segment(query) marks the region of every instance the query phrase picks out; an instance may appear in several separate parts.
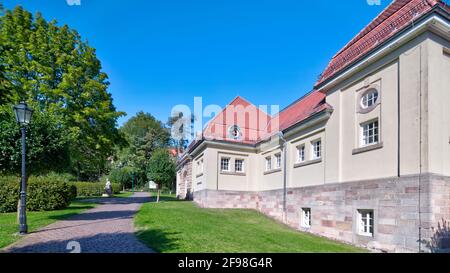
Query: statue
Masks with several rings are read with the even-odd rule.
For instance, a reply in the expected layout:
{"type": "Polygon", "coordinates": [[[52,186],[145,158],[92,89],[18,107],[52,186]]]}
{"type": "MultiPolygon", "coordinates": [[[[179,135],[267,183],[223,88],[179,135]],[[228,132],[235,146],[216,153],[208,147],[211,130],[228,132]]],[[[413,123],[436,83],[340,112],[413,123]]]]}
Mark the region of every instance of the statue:
{"type": "Polygon", "coordinates": [[[112,192],[112,188],[110,180],[107,177],[106,181],[105,190],[105,194],[103,194],[103,197],[112,197],[113,193],[112,192]]]}

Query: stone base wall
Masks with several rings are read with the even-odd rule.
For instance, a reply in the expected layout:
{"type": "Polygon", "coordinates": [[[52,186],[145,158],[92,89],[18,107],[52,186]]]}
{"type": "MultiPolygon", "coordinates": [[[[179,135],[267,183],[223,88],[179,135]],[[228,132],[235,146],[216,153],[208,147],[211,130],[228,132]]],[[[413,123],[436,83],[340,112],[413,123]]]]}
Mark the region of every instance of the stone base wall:
{"type": "Polygon", "coordinates": [[[200,207],[207,208],[216,208],[239,209],[257,209],[258,197],[259,199],[258,193],[246,192],[220,191],[206,190],[194,192],[194,200],[200,207]]]}
{"type": "Polygon", "coordinates": [[[283,209],[283,189],[278,190],[259,192],[236,192],[207,190],[194,193],[194,201],[202,207],[213,208],[236,208],[255,209],[293,228],[357,245],[389,252],[416,252],[420,251],[437,252],[450,247],[450,227],[448,223],[450,219],[450,178],[430,174],[426,175],[332,184],[300,188],[291,188],[287,190],[286,207],[286,214],[283,209]],[[369,209],[374,211],[374,237],[360,236],[357,231],[357,211],[361,209],[369,209]],[[300,227],[301,212],[303,208],[311,208],[311,229],[304,229],[300,227]]]}

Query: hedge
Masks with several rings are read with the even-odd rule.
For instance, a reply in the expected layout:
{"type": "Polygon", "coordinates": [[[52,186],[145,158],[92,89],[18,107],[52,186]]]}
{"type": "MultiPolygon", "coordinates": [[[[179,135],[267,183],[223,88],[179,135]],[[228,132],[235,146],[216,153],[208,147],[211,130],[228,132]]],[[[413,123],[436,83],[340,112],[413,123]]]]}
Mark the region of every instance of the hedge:
{"type": "MultiPolygon", "coordinates": [[[[73,182],[69,183],[69,184],[76,187],[77,196],[80,197],[93,197],[100,196],[105,193],[105,184],[103,183],[81,182],[73,182]]],[[[112,187],[113,193],[114,194],[120,193],[121,189],[121,188],[120,184],[115,183],[111,183],[112,187]]]]}
{"type": "MultiPolygon", "coordinates": [[[[28,179],[27,188],[27,210],[32,211],[45,211],[61,209],[65,208],[69,205],[71,200],[77,197],[89,197],[100,196],[105,192],[104,183],[78,182],[67,182],[66,178],[51,174],[46,176],[32,176],[28,179]]],[[[13,212],[17,211],[17,207],[20,196],[20,187],[21,181],[20,177],[10,176],[0,176],[0,213],[13,212]]],[[[114,194],[120,193],[121,189],[120,184],[112,183],[112,189],[114,194]]]]}
{"type": "MultiPolygon", "coordinates": [[[[67,183],[56,179],[50,179],[47,177],[30,177],[28,181],[27,194],[27,210],[32,211],[45,211],[62,209],[68,206],[70,202],[70,200],[76,196],[76,189],[67,183]]],[[[0,177],[0,212],[13,212],[17,211],[17,207],[20,196],[20,178],[9,176],[7,177],[0,177]]]]}

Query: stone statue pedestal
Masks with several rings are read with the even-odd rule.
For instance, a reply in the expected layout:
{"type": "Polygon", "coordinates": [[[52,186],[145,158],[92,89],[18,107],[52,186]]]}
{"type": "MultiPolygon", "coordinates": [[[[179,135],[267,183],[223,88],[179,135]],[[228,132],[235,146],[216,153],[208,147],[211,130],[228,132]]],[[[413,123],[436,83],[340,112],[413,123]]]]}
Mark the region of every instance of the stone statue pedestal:
{"type": "Polygon", "coordinates": [[[113,196],[112,187],[110,182],[108,178],[106,181],[105,189],[105,193],[101,196],[104,197],[111,197],[113,196]]]}

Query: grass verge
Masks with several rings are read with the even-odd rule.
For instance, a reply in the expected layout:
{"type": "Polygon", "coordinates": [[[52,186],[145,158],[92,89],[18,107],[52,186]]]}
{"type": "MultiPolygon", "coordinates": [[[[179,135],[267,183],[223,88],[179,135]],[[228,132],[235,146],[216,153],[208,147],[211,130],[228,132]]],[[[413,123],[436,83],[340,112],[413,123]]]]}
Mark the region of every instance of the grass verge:
{"type": "Polygon", "coordinates": [[[253,210],[238,210],[204,209],[197,207],[194,203],[179,201],[166,196],[161,203],[148,203],[143,206],[135,219],[135,224],[138,230],[137,235],[139,239],[157,252],[168,253],[300,253],[337,253],[366,252],[366,250],[291,229],[253,210]]]}

